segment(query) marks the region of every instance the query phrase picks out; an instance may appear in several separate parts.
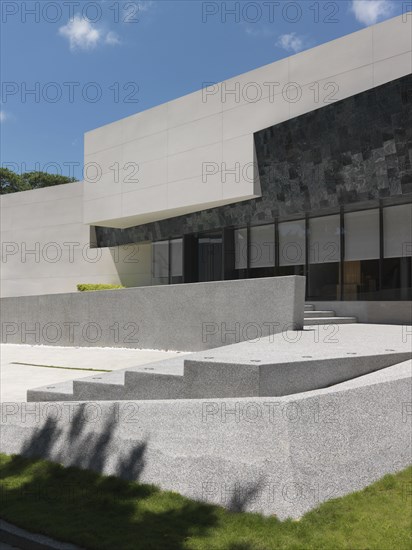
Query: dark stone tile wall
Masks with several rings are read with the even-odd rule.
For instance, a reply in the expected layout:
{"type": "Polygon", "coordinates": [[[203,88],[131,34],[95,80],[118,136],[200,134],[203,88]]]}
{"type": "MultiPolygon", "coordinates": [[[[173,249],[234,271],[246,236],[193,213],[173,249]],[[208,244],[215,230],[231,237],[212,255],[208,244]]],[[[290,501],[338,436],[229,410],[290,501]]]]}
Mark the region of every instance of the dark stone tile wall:
{"type": "Polygon", "coordinates": [[[97,246],[112,246],[136,242],[161,240],[224,227],[271,222],[276,218],[286,218],[301,214],[321,214],[323,210],[393,198],[412,199],[412,74],[373,89],[340,101],[256,133],[255,142],[261,183],[262,197],[122,230],[96,227],[97,246]]]}

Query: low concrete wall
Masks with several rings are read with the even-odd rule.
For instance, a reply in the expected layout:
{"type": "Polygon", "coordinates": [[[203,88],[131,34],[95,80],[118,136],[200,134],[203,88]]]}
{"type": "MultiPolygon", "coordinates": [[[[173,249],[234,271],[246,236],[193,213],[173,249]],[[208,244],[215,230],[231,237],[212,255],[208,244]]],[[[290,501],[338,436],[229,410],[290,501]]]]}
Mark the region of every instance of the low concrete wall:
{"type": "Polygon", "coordinates": [[[281,519],[288,517],[297,518],[322,502],[363,488],[388,473],[399,471],[411,463],[410,437],[411,431],[411,366],[408,362],[327,389],[279,398],[239,398],[235,399],[65,403],[2,403],[1,449],[3,453],[42,457],[67,465],[73,465],[157,485],[197,500],[212,502],[233,509],[275,514],[281,519]]]}
{"type": "Polygon", "coordinates": [[[1,299],[2,342],[68,346],[126,347],[130,348],[198,351],[278,333],[288,329],[300,329],[303,325],[304,293],[305,277],[285,277],[134,288],[130,289],[81,293],[5,298],[1,299]]]}
{"type": "Polygon", "coordinates": [[[363,323],[382,324],[412,325],[412,301],[323,301],[317,302],[309,301],[318,310],[334,310],[338,316],[356,316],[359,322],[363,323]]]}

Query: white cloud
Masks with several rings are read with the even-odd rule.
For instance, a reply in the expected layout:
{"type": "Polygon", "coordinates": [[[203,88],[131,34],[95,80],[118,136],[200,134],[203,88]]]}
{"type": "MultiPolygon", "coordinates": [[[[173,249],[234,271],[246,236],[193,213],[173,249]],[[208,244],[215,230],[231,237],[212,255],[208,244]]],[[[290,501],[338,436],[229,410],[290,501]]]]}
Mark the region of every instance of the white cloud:
{"type": "Polygon", "coordinates": [[[98,43],[101,39],[101,32],[89,21],[76,14],[73,19],[68,22],[65,26],[60,27],[59,32],[62,36],[68,38],[70,45],[70,49],[74,50],[77,49],[91,49],[97,46],[98,43]]]}
{"type": "Polygon", "coordinates": [[[265,27],[250,26],[246,26],[245,29],[246,34],[252,37],[265,38],[272,38],[274,35],[274,31],[269,29],[265,27]]]}
{"type": "Polygon", "coordinates": [[[74,18],[65,25],[59,28],[59,34],[63,36],[69,40],[70,48],[72,51],[80,49],[85,50],[89,50],[94,48],[101,43],[105,43],[109,45],[115,45],[120,44],[120,40],[117,34],[113,31],[105,32],[89,21],[83,18],[79,15],[75,15],[74,18]]]}
{"type": "Polygon", "coordinates": [[[303,38],[299,36],[294,32],[286,34],[280,35],[276,44],[278,46],[282,48],[287,51],[291,51],[295,52],[301,51],[304,47],[304,42],[303,38]]]}
{"type": "Polygon", "coordinates": [[[105,43],[111,45],[116,45],[120,44],[120,40],[118,36],[115,32],[111,31],[109,32],[108,32],[105,38],[105,43]]]}
{"type": "Polygon", "coordinates": [[[4,110],[0,110],[0,122],[3,122],[8,119],[8,115],[7,114],[4,110]]]}
{"type": "Polygon", "coordinates": [[[147,11],[154,5],[154,1],[152,0],[141,0],[141,1],[137,3],[137,4],[139,11],[143,12],[147,11]]]}
{"type": "Polygon", "coordinates": [[[351,10],[354,14],[356,19],[360,22],[366,25],[374,24],[381,18],[389,15],[392,13],[394,6],[392,0],[353,0],[351,6],[351,10]]]}

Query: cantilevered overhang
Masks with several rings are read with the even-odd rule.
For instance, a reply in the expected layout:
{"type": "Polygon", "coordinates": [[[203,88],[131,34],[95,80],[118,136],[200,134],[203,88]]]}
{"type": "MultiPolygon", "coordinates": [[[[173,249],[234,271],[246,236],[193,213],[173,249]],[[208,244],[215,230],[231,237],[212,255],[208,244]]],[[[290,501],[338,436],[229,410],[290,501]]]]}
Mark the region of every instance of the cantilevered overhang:
{"type": "Polygon", "coordinates": [[[412,14],[409,13],[217,84],[207,86],[199,91],[89,132],[85,136],[84,223],[91,225],[125,228],[254,198],[260,196],[260,185],[255,153],[253,134],[261,130],[412,73],[412,14]]]}

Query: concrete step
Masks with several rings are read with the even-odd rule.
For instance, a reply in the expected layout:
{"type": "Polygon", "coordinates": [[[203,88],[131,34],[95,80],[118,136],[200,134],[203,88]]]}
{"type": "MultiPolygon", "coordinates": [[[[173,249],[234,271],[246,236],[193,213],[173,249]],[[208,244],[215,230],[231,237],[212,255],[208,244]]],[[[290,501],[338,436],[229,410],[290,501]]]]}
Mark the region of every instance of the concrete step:
{"type": "Polygon", "coordinates": [[[183,380],[184,360],[183,356],[168,359],[153,363],[120,371],[92,376],[75,381],[73,387],[74,399],[79,401],[90,400],[128,400],[133,399],[137,400],[144,399],[178,399],[183,398],[183,380]]]}
{"type": "Polygon", "coordinates": [[[260,354],[255,352],[255,357],[261,357],[253,360],[242,354],[229,360],[215,356],[213,360],[189,359],[185,361],[185,399],[208,399],[254,397],[277,397],[329,387],[399,363],[410,359],[412,352],[388,352],[382,349],[375,353],[370,350],[366,352],[345,352],[331,348],[320,356],[312,355],[292,356],[284,363],[277,353],[268,354],[266,350],[260,354]]]}
{"type": "Polygon", "coordinates": [[[412,355],[409,342],[404,342],[399,334],[399,327],[372,325],[356,325],[355,317],[343,317],[323,318],[319,317],[307,319],[304,331],[296,331],[296,338],[288,339],[282,334],[218,348],[109,373],[95,373],[91,376],[71,382],[64,382],[30,390],[27,395],[28,401],[77,401],[190,399],[201,398],[276,396],[306,391],[340,383],[409,359],[412,355]],[[313,325],[317,324],[326,328],[337,323],[348,324],[332,334],[328,333],[321,341],[313,325]]]}
{"type": "Polygon", "coordinates": [[[75,401],[112,400],[118,400],[127,399],[125,383],[125,371],[114,371],[109,373],[96,373],[95,375],[76,380],[73,383],[73,398],[75,401]]]}
{"type": "Polygon", "coordinates": [[[27,401],[31,402],[74,401],[73,392],[73,381],[65,381],[50,385],[37,388],[33,389],[27,391],[27,401]]]}
{"type": "Polygon", "coordinates": [[[66,401],[109,401],[144,400],[183,399],[183,375],[155,375],[147,373],[126,373],[129,374],[127,383],[114,383],[102,376],[100,380],[91,378],[59,383],[27,391],[27,402],[66,401]]]}
{"type": "Polygon", "coordinates": [[[28,391],[27,396],[28,401],[92,401],[158,399],[183,399],[183,386],[184,356],[181,356],[126,369],[105,373],[96,373],[90,376],[68,382],[57,384],[28,391]]]}
{"type": "Polygon", "coordinates": [[[305,304],[304,306],[304,310],[305,312],[308,311],[313,311],[314,309],[314,305],[309,304],[305,304]]]}
{"type": "Polygon", "coordinates": [[[157,374],[127,371],[125,374],[126,386],[128,395],[132,395],[134,399],[139,400],[180,399],[184,398],[184,378],[183,374],[179,375],[163,374],[157,374]]]}
{"type": "Polygon", "coordinates": [[[358,322],[356,317],[314,317],[310,318],[304,317],[304,326],[319,325],[326,325],[347,324],[356,323],[358,322]]]}
{"type": "Polygon", "coordinates": [[[304,314],[304,318],[323,317],[335,317],[336,315],[334,311],[320,311],[316,310],[314,311],[305,311],[304,314]]]}

